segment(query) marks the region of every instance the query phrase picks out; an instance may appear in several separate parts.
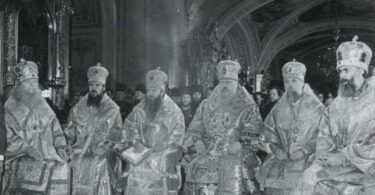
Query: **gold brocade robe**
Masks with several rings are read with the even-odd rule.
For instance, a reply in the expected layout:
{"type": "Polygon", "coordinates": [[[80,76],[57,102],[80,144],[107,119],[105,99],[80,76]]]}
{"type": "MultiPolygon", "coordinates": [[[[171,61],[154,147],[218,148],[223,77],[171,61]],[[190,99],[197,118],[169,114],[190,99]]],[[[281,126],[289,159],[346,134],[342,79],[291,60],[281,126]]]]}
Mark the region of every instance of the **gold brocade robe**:
{"type": "MultiPolygon", "coordinates": [[[[375,90],[375,80],[373,76],[366,80],[359,94],[353,97],[344,97],[340,95],[327,107],[319,126],[319,132],[316,145],[316,156],[321,153],[338,152],[342,153],[346,159],[342,166],[324,166],[317,163],[312,164],[305,172],[303,179],[294,193],[299,195],[322,194],[326,195],[357,194],[361,189],[365,189],[369,186],[375,186],[375,90]]],[[[375,191],[373,191],[367,194],[374,194],[375,191]]]]}
{"type": "Polygon", "coordinates": [[[111,149],[106,148],[106,144],[115,144],[119,142],[122,129],[122,121],[119,107],[108,95],[104,94],[103,98],[98,108],[89,107],[87,104],[88,95],[84,96],[73,108],[70,113],[69,118],[68,125],[65,131],[72,149],[71,159],[70,163],[73,171],[73,183],[72,188],[73,195],[109,195],[118,193],[121,189],[117,186],[121,176],[121,161],[111,149]],[[103,150],[104,154],[97,152],[103,150]]]}
{"type": "Polygon", "coordinates": [[[202,140],[207,148],[208,154],[196,155],[186,167],[186,183],[184,187],[184,194],[189,195],[204,193],[212,193],[216,190],[216,194],[240,194],[243,192],[248,192],[254,190],[254,186],[250,180],[254,179],[254,169],[260,165],[260,161],[255,152],[248,138],[256,138],[259,134],[262,124],[262,120],[257,106],[252,98],[243,86],[239,86],[234,98],[226,105],[221,105],[219,101],[220,95],[218,91],[214,90],[212,94],[200,104],[192,121],[189,126],[185,137],[184,146],[187,148],[192,147],[197,140],[202,140]],[[228,154],[224,151],[227,146],[236,142],[240,143],[242,148],[235,154],[228,154]],[[217,189],[212,188],[217,184],[217,189]]]}
{"type": "Polygon", "coordinates": [[[65,150],[67,147],[67,143],[60,125],[54,113],[47,103],[44,101],[34,109],[30,110],[25,104],[16,102],[12,95],[7,101],[5,105],[5,119],[7,135],[6,164],[3,185],[3,195],[13,194],[26,195],[42,194],[49,195],[69,195],[70,173],[70,169],[68,165],[58,154],[58,149],[65,150]],[[38,161],[27,154],[31,147],[42,154],[43,161],[38,161]]]}
{"type": "Polygon", "coordinates": [[[265,161],[258,171],[258,178],[261,188],[273,188],[280,192],[284,191],[285,194],[289,194],[289,192],[292,188],[296,187],[298,182],[301,178],[306,167],[307,169],[309,156],[315,152],[315,143],[318,132],[318,128],[319,122],[323,114],[325,107],[315,95],[307,83],[305,84],[302,96],[294,104],[289,101],[286,93],[281,97],[268,115],[264,123],[265,129],[263,133],[264,134],[266,143],[270,145],[271,150],[271,154],[265,161]],[[284,160],[280,160],[273,154],[274,150],[281,150],[288,155],[288,159],[284,160]],[[289,155],[298,151],[303,152],[304,156],[302,159],[296,160],[290,160],[289,155]]]}
{"type": "Polygon", "coordinates": [[[175,178],[180,181],[179,169],[176,170],[177,160],[173,161],[168,157],[181,145],[185,130],[184,121],[184,117],[179,107],[175,104],[171,98],[165,95],[159,111],[158,111],[154,120],[148,118],[144,109],[145,105],[145,101],[144,100],[137,105],[126,119],[124,123],[124,130],[126,134],[126,141],[134,143],[137,142],[149,148],[152,148],[152,153],[137,165],[129,163],[128,175],[125,194],[128,195],[163,195],[176,194],[179,187],[175,185],[172,190],[167,180],[175,178]]]}

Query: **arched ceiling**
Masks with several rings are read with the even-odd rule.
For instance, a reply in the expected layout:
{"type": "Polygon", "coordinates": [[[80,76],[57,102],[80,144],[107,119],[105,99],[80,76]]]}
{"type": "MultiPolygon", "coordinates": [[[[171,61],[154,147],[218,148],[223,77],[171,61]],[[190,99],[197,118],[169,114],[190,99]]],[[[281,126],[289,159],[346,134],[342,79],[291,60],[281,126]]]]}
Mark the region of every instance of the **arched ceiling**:
{"type": "Polygon", "coordinates": [[[188,28],[190,30],[197,28],[201,29],[209,34],[213,32],[213,29],[217,29],[218,37],[224,41],[232,55],[239,59],[243,66],[251,66],[258,72],[267,69],[271,64],[274,57],[279,53],[285,49],[298,48],[298,50],[305,52],[307,56],[314,51],[316,55],[321,50],[331,45],[337,28],[341,28],[341,38],[339,42],[350,40],[352,35],[356,33],[360,34],[360,38],[371,46],[375,46],[375,5],[375,1],[371,0],[360,0],[356,1],[350,0],[265,0],[223,0],[219,3],[214,0],[190,0],[188,28]]]}

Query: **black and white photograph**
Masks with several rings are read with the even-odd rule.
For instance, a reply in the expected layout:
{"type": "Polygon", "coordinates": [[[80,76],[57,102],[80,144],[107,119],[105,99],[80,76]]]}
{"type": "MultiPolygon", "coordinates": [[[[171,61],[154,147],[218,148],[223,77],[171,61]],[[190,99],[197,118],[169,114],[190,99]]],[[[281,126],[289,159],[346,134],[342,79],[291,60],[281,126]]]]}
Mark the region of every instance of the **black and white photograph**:
{"type": "Polygon", "coordinates": [[[375,62],[372,58],[375,47],[375,0],[0,0],[0,195],[375,195],[375,62]]]}

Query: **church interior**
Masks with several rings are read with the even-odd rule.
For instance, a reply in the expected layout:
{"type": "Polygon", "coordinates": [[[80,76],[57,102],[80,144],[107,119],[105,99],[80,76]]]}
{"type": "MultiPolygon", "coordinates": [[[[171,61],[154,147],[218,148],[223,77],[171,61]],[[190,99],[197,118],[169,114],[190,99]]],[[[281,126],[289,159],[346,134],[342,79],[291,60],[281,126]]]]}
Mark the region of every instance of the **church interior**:
{"type": "Polygon", "coordinates": [[[265,195],[270,194],[375,194],[375,72],[372,52],[375,48],[375,0],[0,0],[0,105],[0,178],[1,194],[83,194],[103,195],[122,194],[182,194],[186,195],[209,194],[265,195]]]}
{"type": "Polygon", "coordinates": [[[213,0],[139,0],[135,1],[119,0],[2,0],[0,6],[0,63],[1,73],[0,94],[5,97],[14,84],[12,70],[21,58],[38,63],[40,83],[46,95],[58,110],[62,110],[75,94],[84,94],[87,87],[86,72],[89,67],[98,63],[107,68],[110,73],[107,84],[107,92],[115,95],[119,90],[131,93],[137,84],[144,84],[144,77],[147,71],[159,67],[169,75],[168,88],[191,86],[199,83],[205,90],[214,86],[217,79],[215,67],[221,59],[236,59],[241,65],[240,79],[242,84],[248,88],[251,93],[260,92],[266,93],[271,86],[282,86],[281,66],[294,58],[307,66],[306,80],[314,90],[320,91],[327,97],[335,94],[337,83],[337,74],[335,70],[336,47],[342,42],[351,40],[354,35],[358,35],[360,41],[365,42],[374,49],[374,12],[375,2],[371,0],[354,1],[347,0],[225,0],[220,2],[213,0]]]}

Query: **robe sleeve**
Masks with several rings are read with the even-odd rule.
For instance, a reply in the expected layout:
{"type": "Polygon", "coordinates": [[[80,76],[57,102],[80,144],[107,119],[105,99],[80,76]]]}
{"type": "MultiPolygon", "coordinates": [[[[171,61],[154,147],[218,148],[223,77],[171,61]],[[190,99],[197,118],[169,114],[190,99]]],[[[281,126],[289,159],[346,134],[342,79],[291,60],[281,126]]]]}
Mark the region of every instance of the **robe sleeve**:
{"type": "Polygon", "coordinates": [[[77,139],[76,125],[75,125],[73,121],[74,115],[74,111],[73,113],[74,107],[70,112],[68,118],[68,122],[66,128],[64,129],[64,133],[67,139],[68,144],[71,145],[75,143],[77,139]]]}
{"type": "Polygon", "coordinates": [[[310,120],[314,120],[315,121],[311,123],[307,131],[305,132],[303,141],[298,142],[299,146],[295,148],[302,150],[305,156],[308,156],[314,153],[315,151],[318,133],[319,133],[319,126],[320,122],[322,119],[322,114],[324,110],[324,108],[321,108],[317,110],[317,113],[312,114],[310,120]]]}
{"type": "MultiPolygon", "coordinates": [[[[335,140],[332,133],[332,129],[330,126],[329,113],[329,109],[327,108],[324,113],[320,121],[319,128],[319,132],[316,141],[316,154],[320,154],[334,151],[336,148],[335,140]]],[[[315,155],[318,156],[320,155],[315,155]]]]}
{"type": "Polygon", "coordinates": [[[185,132],[185,128],[184,117],[181,111],[179,111],[173,115],[174,119],[173,120],[172,134],[169,141],[169,146],[182,146],[184,136],[185,132]]]}
{"type": "Polygon", "coordinates": [[[204,121],[204,108],[206,104],[206,100],[204,100],[199,106],[195,113],[194,117],[189,126],[187,129],[183,143],[183,147],[186,148],[193,146],[195,142],[199,139],[203,139],[205,132],[205,128],[203,123],[204,121]]]}
{"type": "Polygon", "coordinates": [[[58,149],[66,149],[67,147],[67,142],[65,136],[61,127],[56,117],[57,116],[54,116],[49,125],[51,129],[53,137],[53,143],[55,148],[58,149]]]}
{"type": "Polygon", "coordinates": [[[372,120],[363,127],[363,129],[357,129],[364,132],[357,138],[355,142],[353,142],[342,149],[341,151],[349,162],[356,167],[366,174],[375,177],[375,120],[372,120]]]}
{"type": "Polygon", "coordinates": [[[261,134],[263,138],[264,144],[266,148],[263,148],[264,151],[268,152],[272,152],[275,150],[283,148],[282,143],[282,142],[277,131],[276,123],[277,123],[275,116],[277,111],[277,105],[275,105],[267,116],[264,122],[263,130],[261,133],[261,134]]]}
{"type": "Polygon", "coordinates": [[[125,120],[123,127],[123,142],[130,142],[134,143],[141,140],[141,138],[138,131],[138,124],[141,124],[142,119],[141,121],[142,114],[140,110],[137,107],[133,109],[133,110],[128,116],[125,120]]]}
{"type": "Polygon", "coordinates": [[[120,111],[118,111],[114,116],[114,121],[113,125],[110,130],[109,136],[109,140],[113,141],[113,142],[117,143],[121,141],[122,128],[123,122],[122,124],[122,119],[120,111]]]}
{"type": "Polygon", "coordinates": [[[17,128],[16,122],[10,114],[6,112],[5,114],[7,142],[7,147],[6,154],[5,152],[8,161],[16,157],[21,156],[27,154],[28,148],[32,147],[31,146],[25,142],[25,141],[20,135],[20,129],[17,128]]]}
{"type": "Polygon", "coordinates": [[[185,130],[185,124],[184,117],[181,111],[177,110],[176,112],[172,114],[173,118],[172,123],[171,134],[168,143],[167,147],[164,154],[166,159],[165,163],[165,171],[172,174],[175,174],[177,170],[175,166],[179,162],[182,157],[182,148],[179,146],[182,146],[185,130]]]}

